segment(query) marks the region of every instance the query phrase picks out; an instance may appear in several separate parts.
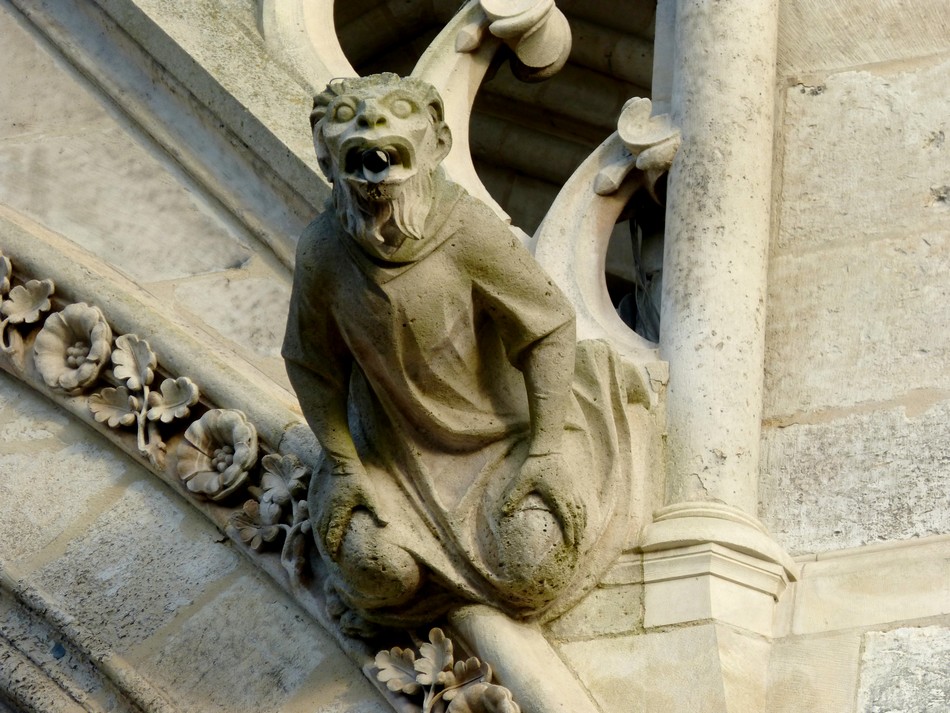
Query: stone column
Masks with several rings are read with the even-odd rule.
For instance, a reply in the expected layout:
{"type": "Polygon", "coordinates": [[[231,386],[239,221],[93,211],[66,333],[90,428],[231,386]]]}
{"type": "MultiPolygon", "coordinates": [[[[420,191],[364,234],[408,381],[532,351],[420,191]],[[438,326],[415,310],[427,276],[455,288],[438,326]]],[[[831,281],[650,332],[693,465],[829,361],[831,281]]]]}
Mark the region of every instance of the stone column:
{"type": "Polygon", "coordinates": [[[756,519],[763,371],[767,257],[770,229],[774,99],[778,0],[663,0],[659,14],[667,18],[674,3],[674,42],[671,111],[684,141],[669,176],[660,351],[669,364],[667,507],[659,512],[649,534],[650,546],[673,540],[716,541],[780,562],[781,556],[756,519]],[[696,518],[705,521],[662,526],[663,521],[696,518]],[[732,531],[709,538],[709,528],[732,531]],[[680,530],[699,527],[693,538],[680,530]]]}
{"type": "MultiPolygon", "coordinates": [[[[766,710],[767,663],[776,603],[797,567],[756,518],[763,379],[767,259],[770,234],[778,0],[659,0],[657,37],[673,37],[672,72],[659,73],[661,98],[668,96],[673,122],[681,129],[683,142],[668,178],[660,352],[670,368],[667,408],[667,474],[665,502],[643,535],[644,626],[648,635],[688,637],[705,670],[719,673],[709,691],[708,710],[749,713],[766,710]]],[[[688,676],[697,659],[677,675],[688,676]]]]}
{"type": "Polygon", "coordinates": [[[670,109],[684,139],[668,180],[660,352],[670,368],[667,408],[667,478],[665,502],[643,535],[644,627],[655,636],[666,636],[672,625],[684,636],[692,637],[708,659],[705,665],[721,673],[720,702],[710,703],[712,711],[765,711],[768,649],[777,601],[798,568],[756,518],[763,379],[767,259],[770,233],[778,0],[660,0],[657,17],[664,20],[663,34],[674,38],[670,109]],[[729,672],[744,671],[738,679],[729,672]]]}
{"type": "Polygon", "coordinates": [[[763,375],[767,252],[769,244],[777,19],[777,0],[733,1],[681,0],[677,3],[672,111],[674,121],[682,131],[683,143],[669,178],[662,312],[661,356],[669,362],[671,375],[668,403],[670,473],[666,502],[718,501],[755,515],[763,375]]]}

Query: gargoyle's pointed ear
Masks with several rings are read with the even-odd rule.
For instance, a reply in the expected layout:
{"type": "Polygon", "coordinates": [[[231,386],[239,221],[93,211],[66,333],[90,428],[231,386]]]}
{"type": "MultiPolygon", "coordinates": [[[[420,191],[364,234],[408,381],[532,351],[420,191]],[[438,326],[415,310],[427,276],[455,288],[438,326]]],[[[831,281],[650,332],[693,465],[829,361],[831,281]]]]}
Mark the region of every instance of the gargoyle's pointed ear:
{"type": "Polygon", "coordinates": [[[435,130],[436,134],[437,146],[439,153],[439,162],[445,159],[452,147],[452,136],[451,131],[447,123],[440,121],[435,124],[435,130]]]}
{"type": "Polygon", "coordinates": [[[313,131],[313,143],[317,158],[319,167],[328,181],[333,182],[334,178],[331,159],[325,143],[321,135],[322,127],[316,126],[313,131]]]}

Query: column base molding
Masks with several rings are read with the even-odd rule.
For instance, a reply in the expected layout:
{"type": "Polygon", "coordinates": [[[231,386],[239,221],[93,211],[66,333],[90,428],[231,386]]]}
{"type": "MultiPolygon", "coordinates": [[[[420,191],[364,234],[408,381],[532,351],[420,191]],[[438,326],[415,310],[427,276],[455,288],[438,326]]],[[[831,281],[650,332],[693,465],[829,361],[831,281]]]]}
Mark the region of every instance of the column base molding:
{"type": "Polygon", "coordinates": [[[639,548],[643,554],[644,625],[647,629],[703,621],[720,622],[767,637],[772,637],[772,622],[776,603],[790,582],[798,579],[798,566],[770,536],[764,526],[746,513],[718,503],[680,503],[659,510],[645,532],[639,548]]]}
{"type": "Polygon", "coordinates": [[[781,566],[751,557],[714,543],[707,543],[643,554],[644,597],[644,627],[648,629],[700,621],[713,621],[727,624],[771,638],[775,603],[786,587],[788,581],[781,566]]]}

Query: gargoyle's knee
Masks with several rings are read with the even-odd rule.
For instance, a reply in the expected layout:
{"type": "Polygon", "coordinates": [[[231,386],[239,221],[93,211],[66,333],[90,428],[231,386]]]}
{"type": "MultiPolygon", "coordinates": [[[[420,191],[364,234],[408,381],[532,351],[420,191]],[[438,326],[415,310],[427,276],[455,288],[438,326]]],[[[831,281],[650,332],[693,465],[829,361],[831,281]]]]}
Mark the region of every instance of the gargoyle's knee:
{"type": "Polygon", "coordinates": [[[508,515],[498,514],[483,539],[482,546],[489,566],[504,584],[505,593],[512,602],[520,606],[538,607],[554,599],[573,576],[578,560],[576,547],[568,543],[558,520],[541,498],[535,494],[529,494],[515,511],[508,515]]]}
{"type": "Polygon", "coordinates": [[[410,600],[420,587],[423,576],[419,565],[411,554],[387,538],[387,529],[378,525],[371,514],[364,510],[356,510],[353,514],[342,542],[336,564],[343,579],[342,590],[355,606],[367,609],[400,605],[410,600]]]}

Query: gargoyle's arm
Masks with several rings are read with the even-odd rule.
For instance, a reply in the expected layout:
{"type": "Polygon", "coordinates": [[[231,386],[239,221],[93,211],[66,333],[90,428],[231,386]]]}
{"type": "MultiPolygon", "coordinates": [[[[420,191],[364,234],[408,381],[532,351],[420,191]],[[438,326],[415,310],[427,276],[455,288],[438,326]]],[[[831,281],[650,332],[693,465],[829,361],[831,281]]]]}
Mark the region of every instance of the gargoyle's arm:
{"type": "Polygon", "coordinates": [[[309,424],[332,464],[332,473],[336,475],[351,474],[362,471],[362,464],[349,430],[347,410],[348,379],[343,379],[331,381],[313,371],[288,360],[286,367],[292,386],[298,397],[309,424]]]}
{"type": "Polygon", "coordinates": [[[531,438],[529,446],[529,455],[542,455],[559,453],[574,371],[575,349],[575,320],[570,320],[526,349],[522,357],[521,367],[525,380],[531,425],[531,438]]]}

